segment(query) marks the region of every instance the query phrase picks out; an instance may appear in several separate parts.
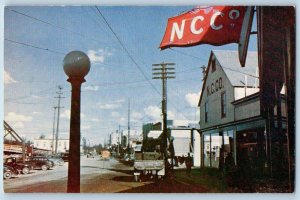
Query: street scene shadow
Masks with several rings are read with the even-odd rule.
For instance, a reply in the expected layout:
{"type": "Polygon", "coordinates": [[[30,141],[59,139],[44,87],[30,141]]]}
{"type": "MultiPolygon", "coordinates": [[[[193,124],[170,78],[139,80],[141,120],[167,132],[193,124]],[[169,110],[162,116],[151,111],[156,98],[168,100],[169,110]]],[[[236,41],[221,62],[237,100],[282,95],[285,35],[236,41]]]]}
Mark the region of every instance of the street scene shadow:
{"type": "Polygon", "coordinates": [[[130,170],[113,169],[108,169],[108,170],[116,172],[124,173],[130,175],[134,174],[133,173],[133,171],[129,169],[130,170]]]}
{"type": "Polygon", "coordinates": [[[167,179],[156,182],[148,184],[141,186],[133,188],[119,192],[120,193],[204,193],[209,191],[205,188],[200,186],[196,186],[184,183],[171,179],[167,179]]]}
{"type": "Polygon", "coordinates": [[[117,176],[111,179],[114,181],[123,182],[134,182],[133,176],[117,176]]]}

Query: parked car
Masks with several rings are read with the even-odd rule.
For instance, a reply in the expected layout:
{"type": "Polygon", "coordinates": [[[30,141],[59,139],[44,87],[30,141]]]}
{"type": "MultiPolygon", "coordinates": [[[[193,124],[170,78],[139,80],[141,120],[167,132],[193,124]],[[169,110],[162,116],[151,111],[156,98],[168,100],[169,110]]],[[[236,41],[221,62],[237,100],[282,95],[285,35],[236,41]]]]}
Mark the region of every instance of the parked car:
{"type": "Polygon", "coordinates": [[[9,179],[13,176],[17,176],[19,173],[19,171],[13,167],[9,166],[4,164],[3,169],[3,178],[5,179],[9,179]]]}
{"type": "Polygon", "coordinates": [[[95,158],[94,154],[92,153],[87,153],[87,158],[95,158]]]}
{"type": "Polygon", "coordinates": [[[69,160],[69,153],[63,153],[62,152],[61,157],[64,161],[64,162],[68,162],[69,160]]]}
{"type": "Polygon", "coordinates": [[[50,161],[49,159],[44,156],[36,156],[29,158],[29,160],[25,163],[31,163],[34,169],[42,169],[44,171],[48,170],[54,166],[54,162],[50,161]]]}
{"type": "Polygon", "coordinates": [[[20,172],[22,172],[22,174],[28,174],[33,168],[33,166],[29,163],[17,162],[17,159],[14,157],[10,157],[5,159],[4,164],[14,168],[18,170],[20,172]]]}
{"type": "Polygon", "coordinates": [[[62,165],[64,164],[64,161],[61,157],[57,156],[48,156],[47,158],[54,163],[55,166],[62,165]]]}

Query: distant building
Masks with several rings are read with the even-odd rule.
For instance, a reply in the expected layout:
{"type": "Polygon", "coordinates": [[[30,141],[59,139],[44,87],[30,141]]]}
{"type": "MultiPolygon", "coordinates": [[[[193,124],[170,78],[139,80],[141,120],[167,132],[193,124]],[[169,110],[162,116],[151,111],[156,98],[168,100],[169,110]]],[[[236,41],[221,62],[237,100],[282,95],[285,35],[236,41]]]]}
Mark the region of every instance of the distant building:
{"type": "MultiPolygon", "coordinates": [[[[52,151],[56,151],[55,150],[56,141],[51,138],[44,138],[40,139],[34,139],[34,147],[40,149],[48,150],[52,151]]],[[[57,152],[60,153],[64,153],[69,151],[69,139],[63,139],[59,138],[57,142],[57,152]]]]}
{"type": "Polygon", "coordinates": [[[117,145],[121,143],[121,136],[118,132],[117,130],[116,132],[112,132],[110,135],[110,145],[117,145]]]}
{"type": "Polygon", "coordinates": [[[158,123],[152,123],[144,124],[142,128],[143,130],[142,129],[143,133],[142,133],[143,135],[143,139],[147,139],[149,132],[155,130],[153,131],[158,130],[162,130],[162,123],[160,122],[156,122],[158,123]]]}

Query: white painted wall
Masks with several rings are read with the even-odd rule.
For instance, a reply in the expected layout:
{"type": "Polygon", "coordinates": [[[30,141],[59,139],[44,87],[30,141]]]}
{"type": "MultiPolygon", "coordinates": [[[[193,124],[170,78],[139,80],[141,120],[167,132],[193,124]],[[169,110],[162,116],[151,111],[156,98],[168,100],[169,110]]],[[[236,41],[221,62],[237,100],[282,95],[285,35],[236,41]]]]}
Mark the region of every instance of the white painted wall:
{"type": "Polygon", "coordinates": [[[194,141],[193,147],[194,147],[193,151],[194,159],[194,166],[196,167],[200,167],[201,165],[201,139],[200,134],[196,131],[195,130],[193,134],[194,139],[193,143],[194,141]]]}

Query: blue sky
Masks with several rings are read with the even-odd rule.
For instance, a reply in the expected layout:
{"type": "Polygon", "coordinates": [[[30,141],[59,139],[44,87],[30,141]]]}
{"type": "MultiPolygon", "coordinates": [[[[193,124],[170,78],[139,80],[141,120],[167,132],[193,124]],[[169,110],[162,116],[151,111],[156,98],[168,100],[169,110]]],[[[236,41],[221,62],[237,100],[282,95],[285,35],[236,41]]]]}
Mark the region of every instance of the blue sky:
{"type": "MultiPolygon", "coordinates": [[[[199,113],[195,114],[195,110],[202,84],[201,66],[207,65],[210,51],[214,49],[231,50],[237,50],[237,44],[231,44],[218,47],[207,45],[203,45],[186,48],[173,48],[177,51],[167,49],[162,51],[158,48],[165,30],[167,19],[194,7],[188,6],[120,7],[98,7],[142,71],[136,66],[122,48],[97,11],[95,7],[67,7],[6,7],[4,15],[5,24],[4,33],[5,39],[15,41],[51,50],[47,51],[18,44],[5,40],[4,45],[4,119],[16,130],[18,134],[32,140],[43,134],[47,136],[52,134],[54,108],[57,104],[57,97],[58,85],[63,87],[63,98],[61,103],[60,132],[61,137],[68,138],[69,130],[70,87],[62,67],[62,62],[64,55],[73,50],[80,50],[89,55],[92,63],[90,72],[86,77],[86,82],[82,85],[81,118],[81,134],[95,144],[103,141],[106,136],[113,131],[117,130],[120,123],[122,129],[127,129],[127,105],[130,98],[131,110],[131,123],[132,129],[141,130],[143,123],[156,122],[161,119],[161,81],[152,79],[152,63],[169,62],[176,62],[176,79],[168,81],[168,103],[169,119],[192,120],[199,120],[199,113]],[[145,75],[159,92],[155,90],[145,78],[142,73],[145,75]]],[[[251,36],[249,50],[256,51],[256,36],[251,36]]]]}

